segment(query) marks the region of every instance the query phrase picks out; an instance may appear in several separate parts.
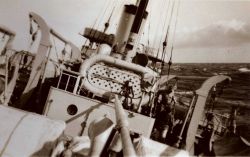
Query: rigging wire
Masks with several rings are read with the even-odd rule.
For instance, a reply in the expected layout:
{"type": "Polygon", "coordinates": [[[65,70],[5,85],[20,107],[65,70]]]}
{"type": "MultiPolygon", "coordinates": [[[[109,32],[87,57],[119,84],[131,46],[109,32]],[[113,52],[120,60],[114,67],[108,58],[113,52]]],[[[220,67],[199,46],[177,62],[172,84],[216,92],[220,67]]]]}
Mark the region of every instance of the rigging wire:
{"type": "Polygon", "coordinates": [[[104,12],[98,17],[102,17],[99,19],[99,23],[98,21],[97,25],[96,29],[98,29],[102,22],[102,20],[103,20],[110,5],[111,1],[112,0],[109,0],[107,3],[107,7],[106,5],[104,12]]]}
{"type": "Polygon", "coordinates": [[[168,65],[168,72],[167,77],[169,77],[170,72],[170,68],[172,64],[172,59],[174,47],[175,41],[176,37],[175,39],[176,35],[176,30],[178,19],[179,14],[180,0],[178,1],[177,10],[175,22],[173,36],[172,41],[173,41],[171,46],[170,57],[168,65]]]}
{"type": "MultiPolygon", "coordinates": [[[[157,27],[156,28],[156,32],[154,36],[153,43],[152,47],[156,47],[155,44],[156,46],[157,34],[159,33],[159,29],[157,29],[157,27]]],[[[158,26],[160,25],[161,19],[159,19],[157,25],[155,26],[158,26]]],[[[161,10],[160,15],[163,14],[163,10],[161,10]]]]}
{"type": "Polygon", "coordinates": [[[104,32],[105,33],[109,27],[109,26],[111,19],[112,16],[115,8],[115,6],[114,6],[107,21],[104,26],[105,26],[103,33],[104,32]]]}
{"type": "Polygon", "coordinates": [[[169,36],[169,32],[172,20],[174,10],[175,4],[175,0],[172,5],[170,17],[169,22],[167,29],[166,35],[163,44],[162,42],[163,46],[163,50],[161,60],[162,61],[161,68],[161,76],[163,71],[163,70],[165,62],[164,62],[166,55],[167,51],[166,53],[166,49],[168,42],[169,36]]]}
{"type": "Polygon", "coordinates": [[[95,20],[91,28],[92,29],[93,29],[97,26],[95,25],[99,25],[98,24],[99,17],[101,17],[101,15],[105,15],[103,13],[103,10],[105,8],[105,11],[104,12],[106,12],[106,10],[110,2],[111,1],[106,1],[105,5],[103,6],[107,6],[103,8],[103,9],[102,8],[98,15],[95,19],[95,20]]]}
{"type": "MultiPolygon", "coordinates": [[[[92,34],[92,31],[95,29],[93,28],[98,28],[99,26],[100,21],[98,24],[99,16],[100,18],[102,14],[103,16],[104,15],[109,5],[110,1],[104,1],[107,2],[103,5],[106,7],[104,7],[105,9],[104,14],[103,14],[103,10],[102,8],[95,20],[91,28],[90,29],[90,34],[92,34]],[[97,24],[97,27],[96,26],[97,24]]],[[[89,49],[90,48],[94,45],[93,44],[90,40],[86,39],[83,45],[82,46],[81,51],[82,49],[82,55],[86,54],[86,53],[89,49]],[[86,45],[89,40],[88,48],[87,46],[86,48],[86,45]],[[85,50],[83,53],[84,48],[85,46],[85,50]]],[[[96,32],[94,32],[93,36],[95,36],[96,32]]],[[[81,35],[83,36],[82,33],[81,35]]]]}
{"type": "Polygon", "coordinates": [[[161,56],[162,63],[164,63],[166,52],[167,45],[168,43],[169,35],[169,31],[171,26],[173,14],[175,5],[175,0],[172,5],[170,16],[169,23],[167,29],[166,35],[163,43],[161,44],[163,44],[163,48],[162,57],[161,56]]]}
{"type": "MultiPolygon", "coordinates": [[[[167,13],[167,15],[165,17],[163,26],[162,31],[163,32],[164,32],[167,21],[169,9],[171,4],[171,0],[168,0],[167,13]]],[[[156,56],[158,59],[160,51],[161,43],[163,39],[163,37],[161,37],[158,48],[157,52],[157,56],[156,56]]]]}
{"type": "Polygon", "coordinates": [[[105,26],[104,33],[105,33],[109,26],[112,18],[113,18],[113,15],[115,11],[117,8],[118,4],[118,0],[114,0],[116,1],[112,4],[114,4],[113,7],[113,8],[107,21],[105,24],[105,26]],[[105,29],[106,29],[106,30],[105,31],[105,29]]]}
{"type": "MultiPolygon", "coordinates": [[[[113,14],[114,10],[116,6],[114,2],[113,8],[108,18],[107,22],[105,22],[104,27],[103,33],[105,33],[109,26],[110,21],[113,14]]],[[[102,18],[100,19],[104,19],[105,13],[106,15],[107,10],[109,7],[110,6],[109,3],[111,3],[111,1],[109,1],[108,5],[105,10],[102,18]]],[[[96,43],[97,49],[99,47],[99,43],[96,43]]],[[[99,26],[99,25],[102,21],[103,20],[101,20],[98,25],[97,30],[99,26]]],[[[100,33],[97,38],[99,39],[101,35],[100,33]]]]}
{"type": "MultiPolygon", "coordinates": [[[[109,8],[111,1],[109,1],[111,0],[107,1],[107,6],[103,8],[105,8],[105,9],[103,13],[101,12],[99,12],[103,14],[101,14],[97,17],[102,17],[100,18],[99,18],[99,22],[97,22],[97,26],[96,27],[94,25],[91,29],[90,35],[91,33],[92,35],[92,30],[95,28],[98,30],[98,29],[100,26],[102,22],[102,20],[103,20],[108,8],[109,8]]],[[[93,37],[94,36],[95,36],[97,32],[97,31],[94,31],[93,37]]],[[[93,42],[90,42],[89,46],[90,44],[92,48],[93,45],[93,42]]],[[[96,43],[96,47],[97,47],[100,45],[96,43]]],[[[99,39],[99,36],[98,37],[99,39]]]]}
{"type": "MultiPolygon", "coordinates": [[[[102,14],[103,16],[103,10],[102,8],[98,15],[95,19],[95,20],[91,28],[90,34],[92,34],[92,30],[96,27],[97,24],[97,29],[99,24],[98,25],[99,16],[100,18],[102,14]]],[[[108,7],[110,1],[106,1],[105,5],[103,6],[107,6],[103,8],[106,8],[108,7]]],[[[86,45],[88,41],[89,40],[85,40],[85,41],[82,47],[86,45]]],[[[89,47],[91,43],[90,41],[89,45],[89,47]]],[[[85,27],[83,30],[84,32],[85,27]]],[[[80,35],[82,35],[81,33],[80,35]]]]}

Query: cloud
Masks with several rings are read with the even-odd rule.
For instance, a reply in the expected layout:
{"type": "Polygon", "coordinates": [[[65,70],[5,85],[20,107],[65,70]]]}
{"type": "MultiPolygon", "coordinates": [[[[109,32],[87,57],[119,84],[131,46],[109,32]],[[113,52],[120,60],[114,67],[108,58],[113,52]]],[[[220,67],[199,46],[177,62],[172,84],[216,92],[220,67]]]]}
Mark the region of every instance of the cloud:
{"type": "Polygon", "coordinates": [[[240,21],[234,20],[230,21],[221,21],[201,28],[197,28],[192,30],[186,28],[182,30],[184,31],[180,31],[177,33],[176,46],[179,48],[207,48],[211,47],[215,48],[215,47],[219,48],[228,47],[238,47],[250,42],[250,23],[245,23],[240,21]]]}

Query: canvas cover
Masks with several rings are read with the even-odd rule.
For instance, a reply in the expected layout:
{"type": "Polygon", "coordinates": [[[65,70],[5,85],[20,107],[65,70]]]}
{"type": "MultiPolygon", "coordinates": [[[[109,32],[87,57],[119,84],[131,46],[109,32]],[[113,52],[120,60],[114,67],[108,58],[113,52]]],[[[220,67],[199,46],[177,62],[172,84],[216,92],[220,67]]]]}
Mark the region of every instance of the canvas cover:
{"type": "Polygon", "coordinates": [[[44,116],[27,112],[9,107],[0,105],[0,157],[20,157],[39,156],[35,154],[37,154],[47,143],[53,142],[60,136],[65,128],[65,123],[62,121],[57,121],[49,119],[44,116]]]}
{"type": "Polygon", "coordinates": [[[183,150],[178,149],[164,144],[160,143],[144,137],[142,137],[135,143],[134,143],[137,155],[139,156],[148,157],[158,157],[163,156],[180,157],[185,157],[189,156],[188,152],[183,150]]]}

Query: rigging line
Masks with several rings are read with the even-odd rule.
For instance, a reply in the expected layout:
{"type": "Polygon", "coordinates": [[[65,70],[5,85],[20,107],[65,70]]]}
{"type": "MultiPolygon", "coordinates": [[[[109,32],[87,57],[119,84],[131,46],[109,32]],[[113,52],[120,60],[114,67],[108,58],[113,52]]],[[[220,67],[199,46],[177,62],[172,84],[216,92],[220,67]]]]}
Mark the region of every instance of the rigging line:
{"type": "MultiPolygon", "coordinates": [[[[167,5],[168,3],[167,8],[167,13],[165,17],[163,26],[162,31],[163,32],[164,32],[166,23],[168,22],[166,22],[167,20],[168,14],[171,3],[171,0],[168,0],[168,1],[167,5]]],[[[161,37],[158,48],[157,55],[156,57],[158,58],[160,54],[159,55],[161,45],[163,38],[163,36],[161,36],[161,37]]]]}
{"type": "MultiPolygon", "coordinates": [[[[97,24],[97,29],[99,27],[98,20],[99,17],[101,17],[102,13],[103,8],[99,13],[95,20],[95,21],[90,30],[90,33],[91,35],[93,30],[96,26],[97,24]]],[[[106,1],[107,5],[105,8],[106,8],[105,11],[106,13],[106,10],[110,2],[111,1],[106,1]]],[[[84,44],[85,46],[87,42],[87,39],[84,44]]],[[[96,32],[94,32],[93,36],[95,36],[96,32]]],[[[92,43],[91,40],[89,45],[92,43]]]]}
{"type": "MultiPolygon", "coordinates": [[[[109,27],[109,24],[111,20],[113,13],[116,7],[116,3],[118,2],[114,3],[114,5],[109,17],[108,18],[107,22],[105,22],[104,27],[103,33],[105,33],[109,27]]],[[[103,19],[105,15],[108,7],[110,6],[108,5],[105,10],[104,14],[103,15],[103,19]]],[[[100,33],[97,38],[99,39],[101,35],[100,33]]],[[[95,43],[97,44],[97,47],[99,47],[99,43],[95,43]]]]}
{"type": "Polygon", "coordinates": [[[168,65],[168,70],[167,77],[169,77],[170,72],[170,68],[172,64],[172,57],[173,47],[171,47],[170,58],[168,65]]]}
{"type": "MultiPolygon", "coordinates": [[[[160,42],[159,43],[157,58],[158,58],[160,54],[160,49],[161,45],[160,44],[163,44],[163,48],[161,56],[161,60],[160,58],[161,61],[163,56],[164,50],[164,42],[162,42],[163,38],[163,36],[162,35],[160,42]]],[[[164,24],[163,29],[163,33],[165,29],[165,25],[167,20],[168,14],[167,15],[164,21],[165,21],[164,24]]],[[[169,0],[168,11],[169,13],[169,8],[171,4],[171,0],[169,0]]],[[[169,21],[169,26],[171,22],[171,18],[169,21]]],[[[165,33],[168,34],[168,32],[165,33]]],[[[170,13],[171,15],[171,10],[170,13]]]]}
{"type": "Polygon", "coordinates": [[[114,6],[110,15],[106,23],[105,22],[104,34],[106,32],[109,26],[109,24],[111,20],[115,7],[116,6],[114,6]]]}
{"type": "MultiPolygon", "coordinates": [[[[167,52],[166,53],[168,41],[169,35],[169,30],[170,26],[169,25],[167,32],[165,40],[163,43],[163,50],[162,57],[161,61],[162,59],[161,68],[161,74],[159,75],[162,75],[165,63],[165,60],[167,52]]],[[[172,63],[171,62],[170,60],[168,64],[169,65],[168,70],[168,74],[166,75],[169,75],[170,70],[169,70],[172,63]]],[[[172,59],[172,55],[173,47],[171,49],[170,59],[172,59]]]]}
{"type": "Polygon", "coordinates": [[[176,30],[178,19],[179,14],[180,0],[179,1],[177,7],[177,11],[176,16],[174,28],[174,32],[172,40],[173,41],[172,44],[172,48],[175,42],[176,30]]]}
{"type": "Polygon", "coordinates": [[[175,0],[172,5],[170,17],[169,22],[167,29],[166,35],[164,41],[165,45],[163,45],[163,49],[162,58],[161,57],[162,61],[163,62],[164,62],[166,53],[166,48],[168,43],[169,33],[169,32],[171,25],[173,15],[173,11],[175,6],[175,0]]]}
{"type": "Polygon", "coordinates": [[[113,7],[113,8],[107,21],[104,25],[105,27],[104,26],[104,31],[103,32],[105,33],[109,27],[110,26],[110,22],[113,16],[113,14],[115,10],[117,7],[118,1],[115,1],[113,7]]]}
{"type": "Polygon", "coordinates": [[[163,49],[162,56],[161,61],[162,59],[161,70],[162,68],[161,75],[164,67],[164,62],[166,55],[166,49],[168,42],[168,40],[169,32],[172,20],[174,7],[175,7],[175,1],[174,1],[172,6],[170,18],[169,23],[167,29],[167,31],[164,42],[163,43],[163,49]]]}
{"type": "MultiPolygon", "coordinates": [[[[157,26],[159,26],[161,21],[159,18],[157,25],[156,26],[156,31],[154,36],[153,43],[152,47],[156,47],[155,44],[156,46],[156,42],[157,38],[156,40],[157,36],[158,32],[159,34],[159,29],[157,29],[157,26]]],[[[163,12],[163,11],[162,9],[160,12],[160,16],[163,12]]]]}
{"type": "Polygon", "coordinates": [[[112,0],[109,0],[107,3],[107,7],[106,5],[104,12],[98,17],[101,17],[99,22],[98,23],[96,28],[98,29],[102,22],[102,19],[104,19],[106,13],[110,5],[111,1],[112,0]]]}
{"type": "MultiPolygon", "coordinates": [[[[94,29],[96,24],[98,20],[98,17],[100,17],[102,13],[102,11],[100,11],[93,24],[91,27],[90,34],[92,34],[93,29],[94,29]]],[[[88,39],[86,39],[83,45],[84,47],[87,43],[88,39]]],[[[84,36],[83,35],[84,33],[80,35],[84,36]]],[[[83,32],[84,32],[84,28],[85,29],[84,27],[83,32]]],[[[106,0],[106,2],[107,2],[107,1],[106,0]]],[[[90,43],[91,43],[91,42],[90,41],[90,43]]]]}
{"type": "MultiPolygon", "coordinates": [[[[168,1],[167,15],[164,20],[163,31],[164,32],[166,26],[168,14],[171,3],[171,0],[168,1]]],[[[169,25],[170,23],[172,21],[169,21],[169,25]]],[[[173,5],[173,4],[172,3],[172,5],[173,5]]],[[[170,13],[171,13],[171,12],[170,11],[170,13]]]]}
{"type": "MultiPolygon", "coordinates": [[[[100,18],[100,16],[102,12],[103,11],[100,11],[97,17],[96,17],[94,22],[91,28],[91,31],[95,26],[97,22],[99,16],[100,18]]],[[[82,29],[80,30],[84,30],[81,32],[84,32],[85,28],[85,27],[82,29]]],[[[79,34],[83,36],[83,34],[79,33],[79,34]]],[[[86,44],[86,40],[84,44],[85,45],[86,44]]],[[[107,1],[106,0],[106,2],[107,2],[107,1]]]]}
{"type": "MultiPolygon", "coordinates": [[[[107,21],[106,23],[105,21],[103,33],[105,33],[109,27],[109,24],[115,8],[115,6],[114,6],[107,21]]],[[[98,38],[98,40],[101,35],[100,33],[97,38],[98,38]]]]}
{"type": "Polygon", "coordinates": [[[171,47],[170,57],[169,61],[168,74],[167,76],[169,76],[170,72],[170,68],[172,64],[172,59],[174,47],[175,41],[176,37],[175,39],[176,33],[176,29],[178,20],[179,12],[180,4],[180,0],[178,1],[177,10],[175,22],[174,29],[173,37],[172,42],[173,40],[171,47]]]}
{"type": "Polygon", "coordinates": [[[172,60],[172,55],[175,42],[176,37],[175,39],[176,33],[176,29],[178,20],[179,10],[180,4],[180,0],[179,1],[177,8],[176,19],[175,20],[174,31],[172,41],[173,41],[171,47],[170,60],[171,62],[172,60]]]}
{"type": "MultiPolygon", "coordinates": [[[[104,18],[105,20],[105,16],[108,9],[110,5],[111,2],[112,4],[111,0],[109,0],[106,7],[105,8],[104,12],[101,17],[99,22],[96,28],[97,30],[99,28],[103,20],[104,18]]],[[[99,47],[99,44],[101,43],[96,43],[96,47],[99,47]]],[[[97,32],[95,30],[94,35],[95,36],[97,32]]],[[[99,34],[97,38],[99,39],[99,38],[101,34],[99,34]]],[[[106,29],[105,31],[105,27],[103,32],[105,33],[106,29]]],[[[111,15],[110,16],[111,18],[111,15]]]]}
{"type": "MultiPolygon", "coordinates": [[[[92,27],[91,26],[92,29],[96,27],[96,24],[99,22],[96,22],[100,19],[98,18],[101,17],[103,10],[103,8],[99,13],[95,20],[95,21],[92,27]]],[[[110,4],[109,3],[109,1],[106,1],[107,4],[106,5],[110,4]]]]}

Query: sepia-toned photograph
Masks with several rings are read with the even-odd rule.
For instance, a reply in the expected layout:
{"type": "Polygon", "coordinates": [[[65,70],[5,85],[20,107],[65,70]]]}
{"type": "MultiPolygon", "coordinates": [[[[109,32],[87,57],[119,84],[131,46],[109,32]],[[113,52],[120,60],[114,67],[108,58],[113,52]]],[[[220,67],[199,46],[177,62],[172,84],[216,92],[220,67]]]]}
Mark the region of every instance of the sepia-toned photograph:
{"type": "Polygon", "coordinates": [[[167,157],[210,156],[250,156],[250,0],[0,0],[0,157],[138,157],[167,157]]]}

